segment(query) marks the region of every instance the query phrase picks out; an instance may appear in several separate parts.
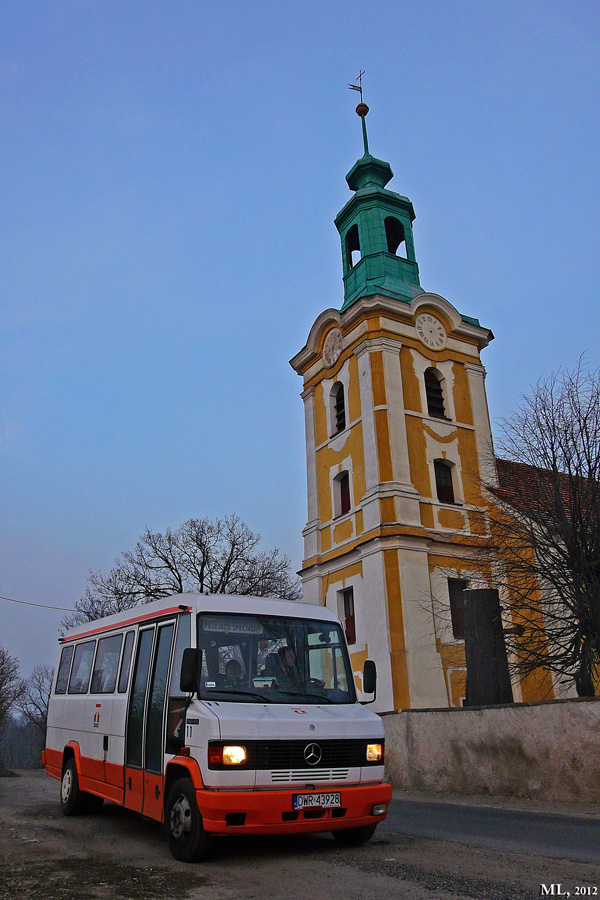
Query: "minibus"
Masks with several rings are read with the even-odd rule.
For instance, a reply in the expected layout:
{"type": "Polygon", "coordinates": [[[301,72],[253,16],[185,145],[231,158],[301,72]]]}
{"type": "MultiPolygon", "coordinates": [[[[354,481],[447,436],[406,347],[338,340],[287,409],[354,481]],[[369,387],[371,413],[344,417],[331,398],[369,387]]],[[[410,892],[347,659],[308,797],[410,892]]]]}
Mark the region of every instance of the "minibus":
{"type": "MultiPolygon", "coordinates": [[[[228,595],[178,594],[74,627],[60,639],[60,654],[50,698],[44,764],[47,773],[60,781],[60,802],[65,816],[98,810],[105,799],[164,823],[170,851],[176,859],[191,862],[207,857],[214,836],[331,832],[342,845],[364,844],[386,816],[392,788],[384,780],[384,731],[381,719],[358,699],[343,629],[329,609],[298,602],[228,595]]],[[[374,697],[376,682],[375,664],[367,659],[362,673],[361,696],[374,697]]]]}

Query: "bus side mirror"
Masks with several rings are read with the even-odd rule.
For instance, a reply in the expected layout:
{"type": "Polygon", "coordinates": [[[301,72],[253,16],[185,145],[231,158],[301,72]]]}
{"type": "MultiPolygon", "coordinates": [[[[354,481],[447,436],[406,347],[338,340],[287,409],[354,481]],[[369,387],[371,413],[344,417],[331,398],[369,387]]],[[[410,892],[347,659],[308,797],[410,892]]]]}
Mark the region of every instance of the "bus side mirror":
{"type": "MultiPolygon", "coordinates": [[[[373,660],[366,660],[364,664],[363,673],[363,693],[376,695],[377,676],[376,665],[373,660]]],[[[375,701],[375,695],[373,698],[371,702],[375,701]]]]}
{"type": "Polygon", "coordinates": [[[184,693],[193,693],[198,691],[200,670],[201,666],[201,650],[197,648],[186,648],[183,653],[180,677],[180,690],[184,693]]]}

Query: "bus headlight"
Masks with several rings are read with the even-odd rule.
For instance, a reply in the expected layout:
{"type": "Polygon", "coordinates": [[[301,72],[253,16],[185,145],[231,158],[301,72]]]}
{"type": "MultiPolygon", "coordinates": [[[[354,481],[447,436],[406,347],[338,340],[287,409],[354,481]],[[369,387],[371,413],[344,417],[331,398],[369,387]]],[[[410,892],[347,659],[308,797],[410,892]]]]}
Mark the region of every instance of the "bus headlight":
{"type": "Polygon", "coordinates": [[[374,743],[372,744],[367,744],[366,749],[366,758],[367,762],[377,762],[383,760],[383,745],[379,743],[374,743]]]}
{"type": "Polygon", "coordinates": [[[223,746],[222,751],[222,763],[225,765],[231,765],[233,766],[246,764],[247,758],[247,754],[245,746],[233,745],[231,746],[223,746]]]}
{"type": "Polygon", "coordinates": [[[241,745],[231,745],[209,744],[208,749],[208,760],[209,768],[219,768],[225,766],[238,766],[245,765],[248,760],[248,756],[246,747],[241,745]]]}

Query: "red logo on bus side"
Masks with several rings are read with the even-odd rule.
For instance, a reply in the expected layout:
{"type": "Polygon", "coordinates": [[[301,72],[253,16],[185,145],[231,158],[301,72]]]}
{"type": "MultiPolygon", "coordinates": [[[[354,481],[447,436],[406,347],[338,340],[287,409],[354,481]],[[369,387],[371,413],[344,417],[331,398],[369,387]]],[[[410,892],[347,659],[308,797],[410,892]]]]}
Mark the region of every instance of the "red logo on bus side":
{"type": "Polygon", "coordinates": [[[100,727],[99,726],[100,716],[100,712],[101,704],[96,704],[96,711],[94,715],[93,722],[93,726],[96,728],[100,727]]]}
{"type": "Polygon", "coordinates": [[[293,712],[297,714],[307,714],[307,711],[297,708],[293,708],[292,711],[293,712]]]}

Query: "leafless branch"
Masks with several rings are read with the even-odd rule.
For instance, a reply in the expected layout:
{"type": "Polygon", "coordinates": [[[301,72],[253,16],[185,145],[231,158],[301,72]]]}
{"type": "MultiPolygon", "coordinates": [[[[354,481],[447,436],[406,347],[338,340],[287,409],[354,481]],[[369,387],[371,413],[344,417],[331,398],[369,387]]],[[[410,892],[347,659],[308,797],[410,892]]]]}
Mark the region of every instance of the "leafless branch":
{"type": "Polygon", "coordinates": [[[486,549],[497,556],[493,580],[510,595],[513,623],[518,626],[510,641],[518,669],[525,674],[544,669],[553,671],[560,681],[575,685],[580,696],[594,695],[600,669],[600,373],[586,371],[581,360],[572,373],[561,370],[538,382],[530,396],[523,398],[519,410],[503,422],[497,464],[500,487],[487,486],[495,501],[488,511],[489,538],[486,549]]]}
{"type": "Polygon", "coordinates": [[[47,665],[36,665],[33,670],[30,678],[22,681],[22,691],[14,705],[26,721],[36,726],[45,736],[48,711],[48,703],[54,672],[53,668],[47,665]]]}
{"type": "Polygon", "coordinates": [[[19,698],[23,690],[22,682],[19,677],[19,664],[17,658],[11,655],[4,647],[0,646],[0,730],[1,730],[13,706],[19,698]]]}
{"type": "Polygon", "coordinates": [[[124,552],[109,573],[91,572],[85,595],[76,605],[76,611],[63,619],[62,625],[66,628],[176,593],[188,592],[229,593],[276,597],[293,600],[300,600],[301,592],[298,579],[290,570],[290,561],[277,550],[259,550],[260,536],[251,531],[235,514],[221,520],[191,519],[172,532],[169,528],[164,534],[146,529],[133,551],[124,552]]]}

